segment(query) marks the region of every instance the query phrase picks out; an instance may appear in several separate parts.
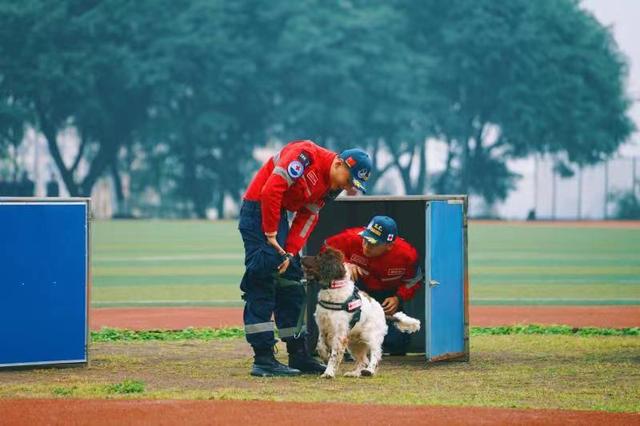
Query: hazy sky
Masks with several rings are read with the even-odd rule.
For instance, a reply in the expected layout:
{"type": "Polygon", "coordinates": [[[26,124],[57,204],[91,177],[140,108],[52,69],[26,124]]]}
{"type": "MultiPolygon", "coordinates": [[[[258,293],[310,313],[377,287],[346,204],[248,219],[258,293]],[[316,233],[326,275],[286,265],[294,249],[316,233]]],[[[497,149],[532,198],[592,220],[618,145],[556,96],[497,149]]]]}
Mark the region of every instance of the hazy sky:
{"type": "MultiPolygon", "coordinates": [[[[583,0],[582,6],[592,12],[601,23],[612,28],[616,40],[620,48],[628,58],[630,67],[629,72],[628,90],[635,102],[631,112],[637,127],[640,128],[640,0],[583,0]]],[[[621,153],[629,155],[633,154],[640,155],[640,133],[636,132],[632,138],[632,142],[621,149],[621,153]]]]}

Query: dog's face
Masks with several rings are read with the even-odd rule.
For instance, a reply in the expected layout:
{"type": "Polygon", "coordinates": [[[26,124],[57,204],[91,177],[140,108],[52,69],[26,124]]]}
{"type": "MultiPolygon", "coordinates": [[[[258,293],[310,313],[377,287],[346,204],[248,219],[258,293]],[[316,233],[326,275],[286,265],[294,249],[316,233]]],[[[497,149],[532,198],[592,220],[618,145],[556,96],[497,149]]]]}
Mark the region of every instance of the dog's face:
{"type": "Polygon", "coordinates": [[[341,251],[328,247],[325,251],[315,256],[304,256],[301,261],[305,275],[308,279],[318,281],[322,283],[329,283],[335,280],[339,280],[345,277],[347,271],[344,265],[344,256],[341,251]]]}

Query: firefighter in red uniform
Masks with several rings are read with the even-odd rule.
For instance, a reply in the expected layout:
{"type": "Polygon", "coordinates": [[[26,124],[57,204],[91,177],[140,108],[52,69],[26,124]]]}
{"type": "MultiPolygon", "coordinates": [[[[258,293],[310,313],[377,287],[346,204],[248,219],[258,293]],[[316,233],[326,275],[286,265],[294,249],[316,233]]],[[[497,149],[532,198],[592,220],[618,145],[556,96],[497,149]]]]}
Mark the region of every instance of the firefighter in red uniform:
{"type": "MultiPolygon", "coordinates": [[[[365,291],[381,304],[386,315],[392,315],[402,308],[403,303],[413,298],[420,287],[423,276],[419,265],[417,250],[405,240],[398,237],[397,223],[389,216],[375,216],[366,227],[350,228],[325,240],[322,250],[330,246],[343,252],[359,288],[365,291]]],[[[400,332],[389,324],[389,331],[383,343],[383,352],[395,355],[405,355],[410,335],[400,332]]]]}
{"type": "Polygon", "coordinates": [[[368,155],[360,149],[349,149],[338,155],[307,140],[292,142],[271,158],[261,167],[246,191],[240,212],[239,227],[245,250],[245,273],[242,279],[241,288],[245,302],[244,319],[246,337],[255,352],[255,356],[251,374],[257,376],[297,375],[302,372],[315,373],[324,373],[325,366],[310,356],[305,344],[306,331],[300,322],[302,308],[306,297],[304,289],[299,283],[302,278],[299,253],[317,223],[319,211],[328,200],[332,200],[343,190],[365,190],[365,183],[369,176],[372,164],[368,155]],[[286,342],[289,355],[288,366],[280,363],[274,358],[273,349],[275,344],[273,314],[280,338],[286,342]],[[290,227],[287,217],[287,211],[296,213],[290,227]]]}

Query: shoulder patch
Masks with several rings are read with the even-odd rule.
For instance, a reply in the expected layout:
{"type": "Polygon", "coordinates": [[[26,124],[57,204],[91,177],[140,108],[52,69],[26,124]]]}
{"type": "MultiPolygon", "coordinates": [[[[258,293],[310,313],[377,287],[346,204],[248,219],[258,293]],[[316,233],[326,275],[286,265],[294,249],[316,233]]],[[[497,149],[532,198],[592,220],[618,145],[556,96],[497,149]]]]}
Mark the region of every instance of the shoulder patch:
{"type": "Polygon", "coordinates": [[[307,168],[311,163],[311,159],[310,154],[306,151],[302,151],[299,155],[297,160],[302,164],[304,168],[307,168]]]}
{"type": "Polygon", "coordinates": [[[300,161],[296,160],[292,160],[287,167],[287,172],[292,178],[296,179],[302,176],[302,175],[304,171],[304,167],[303,165],[300,161]]]}

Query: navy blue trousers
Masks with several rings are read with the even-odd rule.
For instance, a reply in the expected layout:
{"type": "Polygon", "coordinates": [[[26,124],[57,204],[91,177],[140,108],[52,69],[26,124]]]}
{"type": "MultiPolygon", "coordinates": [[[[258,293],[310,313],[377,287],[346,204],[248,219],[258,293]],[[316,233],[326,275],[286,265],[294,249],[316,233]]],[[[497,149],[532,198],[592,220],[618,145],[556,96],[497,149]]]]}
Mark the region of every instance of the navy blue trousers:
{"type": "MultiPolygon", "coordinates": [[[[241,207],[238,227],[243,240],[245,252],[245,271],[240,286],[245,304],[243,317],[247,342],[255,348],[262,349],[273,347],[276,342],[274,332],[276,324],[281,340],[288,341],[295,338],[305,339],[306,329],[296,335],[296,327],[306,296],[303,286],[294,284],[301,281],[303,275],[299,255],[295,258],[280,280],[276,270],[282,261],[281,257],[273,247],[268,244],[262,228],[260,203],[245,200],[241,207]],[[275,318],[275,324],[271,318],[275,318]]],[[[283,248],[289,231],[287,212],[282,210],[276,239],[283,248]]]]}

